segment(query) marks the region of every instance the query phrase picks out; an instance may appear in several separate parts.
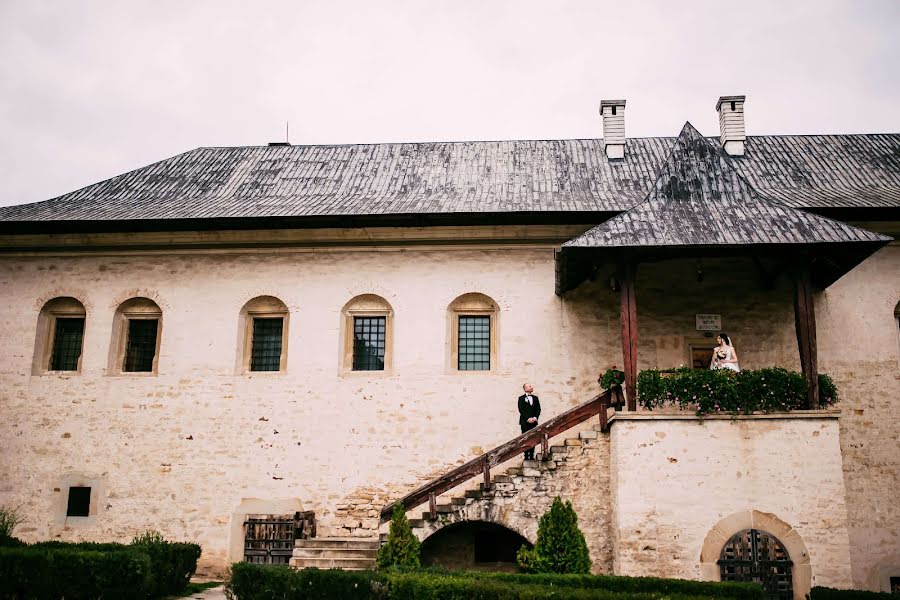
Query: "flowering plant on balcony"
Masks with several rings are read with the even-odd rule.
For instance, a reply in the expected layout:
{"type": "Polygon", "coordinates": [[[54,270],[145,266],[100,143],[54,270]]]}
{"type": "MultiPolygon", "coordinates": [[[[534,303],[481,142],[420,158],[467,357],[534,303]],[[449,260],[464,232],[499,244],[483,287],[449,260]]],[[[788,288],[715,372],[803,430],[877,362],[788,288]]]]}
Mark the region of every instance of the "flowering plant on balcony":
{"type": "MultiPolygon", "coordinates": [[[[725,370],[696,370],[688,368],[668,370],[669,377],[663,377],[661,371],[655,370],[640,371],[637,382],[638,400],[643,407],[650,410],[668,405],[673,405],[685,409],[695,408],[697,415],[720,413],[745,414],[756,412],[781,412],[806,408],[807,396],[806,383],[802,373],[781,368],[769,368],[736,372],[725,370]]],[[[827,374],[819,374],[819,408],[825,408],[837,402],[838,394],[832,379],[827,374]]]]}
{"type": "Polygon", "coordinates": [[[623,384],[625,379],[624,372],[616,368],[616,365],[610,365],[612,366],[599,376],[598,382],[603,389],[610,389],[616,386],[619,386],[623,384]]]}

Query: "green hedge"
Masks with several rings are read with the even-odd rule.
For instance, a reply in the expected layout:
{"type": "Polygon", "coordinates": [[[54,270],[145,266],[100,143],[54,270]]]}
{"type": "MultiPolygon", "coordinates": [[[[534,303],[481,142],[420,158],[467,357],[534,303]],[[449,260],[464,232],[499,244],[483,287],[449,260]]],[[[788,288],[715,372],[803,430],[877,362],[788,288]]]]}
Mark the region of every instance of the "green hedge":
{"type": "Polygon", "coordinates": [[[20,600],[54,600],[62,598],[69,600],[112,600],[148,597],[151,587],[150,575],[151,569],[149,555],[136,549],[124,549],[113,552],[105,552],[72,548],[44,548],[23,547],[0,549],[0,598],[20,600]]]}
{"type": "Polygon", "coordinates": [[[616,592],[600,588],[560,586],[548,582],[540,583],[540,576],[522,575],[523,581],[508,581],[489,576],[475,577],[458,574],[412,573],[389,574],[389,599],[394,600],[532,600],[551,598],[558,600],[698,600],[710,597],[705,595],[687,595],[658,591],[636,592],[616,592]]]}
{"type": "MultiPolygon", "coordinates": [[[[789,411],[805,408],[807,396],[805,379],[801,373],[780,368],[770,368],[735,372],[723,369],[719,370],[681,368],[667,371],[647,370],[639,372],[637,384],[638,398],[641,405],[649,410],[667,405],[675,405],[685,408],[697,407],[697,414],[725,413],[744,414],[756,411],[769,412],[789,411]]],[[[824,408],[838,401],[836,386],[828,375],[819,374],[820,407],[824,408]]]]}
{"type": "Polygon", "coordinates": [[[501,600],[551,598],[559,600],[604,600],[613,598],[628,600],[653,600],[663,598],[674,600],[693,600],[703,598],[754,600],[764,597],[759,585],[648,578],[549,574],[537,575],[467,572],[431,571],[378,573],[312,569],[296,571],[284,566],[267,566],[236,562],[232,568],[232,576],[227,585],[228,593],[236,600],[304,600],[311,599],[330,600],[501,600]]]}
{"type": "Polygon", "coordinates": [[[897,595],[885,592],[875,592],[856,590],[845,590],[822,587],[813,587],[810,592],[809,597],[810,600],[871,600],[882,599],[886,600],[897,597],[897,595]]]}
{"type": "Polygon", "coordinates": [[[464,577],[483,579],[489,579],[508,584],[517,584],[526,583],[547,586],[601,590],[619,593],[661,593],[714,598],[749,600],[764,598],[761,586],[750,583],[713,582],[649,577],[636,577],[596,575],[546,574],[529,575],[512,573],[465,572],[464,577]]]}
{"type": "Polygon", "coordinates": [[[231,576],[226,586],[226,593],[237,600],[298,600],[317,599],[354,600],[387,599],[386,590],[387,586],[385,577],[374,572],[362,571],[322,570],[313,569],[295,570],[287,566],[270,566],[245,563],[235,563],[231,569],[231,576]]]}
{"type": "Polygon", "coordinates": [[[44,542],[18,548],[0,548],[0,597],[45,599],[68,598],[159,598],[180,593],[186,588],[201,553],[200,545],[169,542],[158,539],[151,542],[127,545],[115,543],[88,543],[44,542]]]}

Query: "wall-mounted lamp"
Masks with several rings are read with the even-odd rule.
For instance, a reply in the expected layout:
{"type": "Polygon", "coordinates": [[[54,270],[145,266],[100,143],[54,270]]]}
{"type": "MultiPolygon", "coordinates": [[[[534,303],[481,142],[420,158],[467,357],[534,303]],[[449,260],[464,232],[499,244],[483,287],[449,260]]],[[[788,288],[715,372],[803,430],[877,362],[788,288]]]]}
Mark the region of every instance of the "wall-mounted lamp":
{"type": "Polygon", "coordinates": [[[619,280],[612,274],[609,279],[609,283],[611,291],[617,293],[621,291],[621,286],[619,280]]]}

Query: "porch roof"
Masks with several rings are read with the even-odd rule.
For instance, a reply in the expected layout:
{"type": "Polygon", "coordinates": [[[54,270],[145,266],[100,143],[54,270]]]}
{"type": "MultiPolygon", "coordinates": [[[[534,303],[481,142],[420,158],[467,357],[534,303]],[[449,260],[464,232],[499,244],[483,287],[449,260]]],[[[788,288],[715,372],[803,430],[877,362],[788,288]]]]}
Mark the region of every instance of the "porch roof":
{"type": "Polygon", "coordinates": [[[811,262],[813,280],[825,288],[893,238],[888,237],[788,206],[761,193],[740,174],[730,158],[726,157],[688,122],[684,126],[665,162],[661,165],[655,182],[642,202],[564,244],[557,256],[557,294],[578,286],[595,263],[621,259],[626,255],[638,260],[654,260],[682,255],[763,254],[784,252],[807,255],[811,262]]]}

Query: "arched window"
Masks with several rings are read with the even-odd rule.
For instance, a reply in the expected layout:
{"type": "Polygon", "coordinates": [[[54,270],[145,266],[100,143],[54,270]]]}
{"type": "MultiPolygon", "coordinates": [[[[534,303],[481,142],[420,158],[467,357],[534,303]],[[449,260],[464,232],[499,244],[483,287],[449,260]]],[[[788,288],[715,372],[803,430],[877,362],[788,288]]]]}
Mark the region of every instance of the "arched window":
{"type": "Polygon", "coordinates": [[[48,301],[39,312],[33,367],[33,374],[39,374],[45,372],[80,372],[86,312],[82,303],[75,298],[67,297],[59,297],[48,301]]]}
{"type": "Polygon", "coordinates": [[[393,359],[393,311],[391,305],[382,297],[372,294],[364,294],[351,299],[342,309],[343,348],[342,353],[342,371],[391,371],[393,359]]]}
{"type": "Polygon", "coordinates": [[[722,581],[753,582],[761,584],[767,598],[779,600],[792,600],[794,596],[792,580],[792,562],[785,547],[775,536],[757,529],[746,529],[732,536],[724,546],[718,563],[720,568],[722,581]]]}
{"type": "Polygon", "coordinates": [[[247,302],[240,311],[239,328],[241,335],[239,371],[243,373],[252,372],[274,372],[285,371],[287,366],[287,346],[289,318],[289,309],[280,299],[270,296],[259,296],[247,302]]]}
{"type": "Polygon", "coordinates": [[[499,317],[498,305],[489,297],[479,293],[467,293],[455,299],[448,307],[448,319],[450,346],[449,361],[451,370],[464,371],[489,371],[497,368],[499,317]]]}
{"type": "Polygon", "coordinates": [[[123,302],[115,311],[113,325],[109,367],[108,372],[112,374],[135,373],[154,374],[158,373],[158,362],[161,338],[162,312],[159,306],[152,300],[142,297],[136,297],[123,302]]]}

